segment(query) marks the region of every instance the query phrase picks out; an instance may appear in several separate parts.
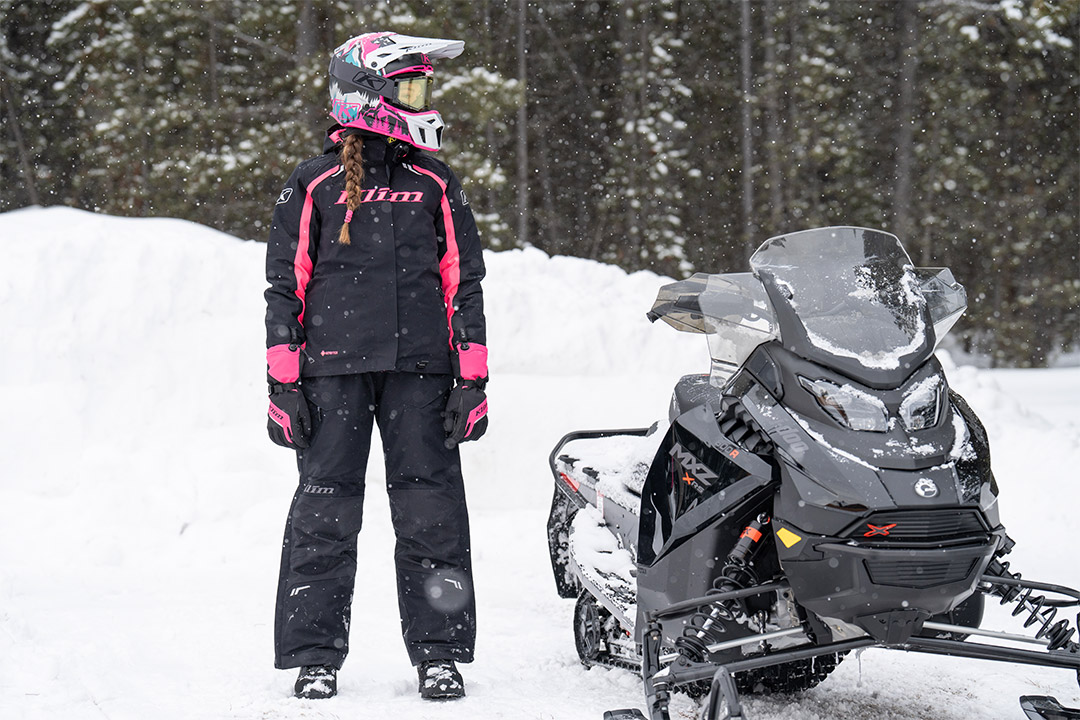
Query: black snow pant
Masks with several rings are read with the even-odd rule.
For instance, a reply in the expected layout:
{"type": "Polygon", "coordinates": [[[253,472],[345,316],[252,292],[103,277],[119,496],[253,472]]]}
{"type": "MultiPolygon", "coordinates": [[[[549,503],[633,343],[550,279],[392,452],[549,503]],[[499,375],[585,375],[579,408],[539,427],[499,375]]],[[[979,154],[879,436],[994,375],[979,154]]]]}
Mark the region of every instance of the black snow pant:
{"type": "Polygon", "coordinates": [[[475,637],[475,606],[472,585],[468,518],[458,450],[446,448],[442,416],[453,381],[452,376],[386,372],[303,379],[302,388],[312,411],[313,431],[310,448],[298,452],[300,482],[291,507],[284,537],[275,622],[275,664],[279,669],[322,664],[340,668],[347,654],[351,604],[357,567],[357,535],[361,527],[366,468],[374,422],[378,423],[384,451],[389,502],[396,539],[395,557],[399,606],[404,642],[413,665],[432,658],[471,662],[475,637]]]}

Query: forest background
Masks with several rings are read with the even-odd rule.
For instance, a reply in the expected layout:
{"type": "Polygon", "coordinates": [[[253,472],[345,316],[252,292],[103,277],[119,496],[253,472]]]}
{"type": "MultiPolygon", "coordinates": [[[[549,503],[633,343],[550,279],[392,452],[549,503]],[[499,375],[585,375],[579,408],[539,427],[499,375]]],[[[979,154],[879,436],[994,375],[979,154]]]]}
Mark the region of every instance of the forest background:
{"type": "Polygon", "coordinates": [[[671,275],[745,270],[749,252],[771,235],[823,225],[863,225],[897,233],[918,265],[949,266],[969,291],[969,311],[954,331],[960,349],[994,366],[1043,366],[1080,353],[1080,0],[446,0],[346,1],[0,0],[0,212],[30,205],[66,205],[121,216],[166,216],[190,219],[248,240],[265,240],[272,205],[294,165],[318,152],[328,123],[326,73],[329,51],[354,34],[377,29],[466,40],[465,54],[436,67],[435,105],[447,123],[441,155],[462,178],[489,249],[528,247],[671,275]]]}

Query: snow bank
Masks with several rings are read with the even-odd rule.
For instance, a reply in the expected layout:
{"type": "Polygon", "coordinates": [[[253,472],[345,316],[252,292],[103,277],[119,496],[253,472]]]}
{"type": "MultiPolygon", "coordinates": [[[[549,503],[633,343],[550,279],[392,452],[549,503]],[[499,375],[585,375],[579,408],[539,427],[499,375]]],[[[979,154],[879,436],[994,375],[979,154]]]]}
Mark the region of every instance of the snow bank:
{"type": "MultiPolygon", "coordinates": [[[[552,486],[546,457],[562,433],[582,428],[646,426],[665,415],[672,384],[679,375],[708,369],[704,339],[648,323],[644,316],[665,278],[530,250],[488,254],[486,291],[492,359],[491,426],[485,440],[462,449],[474,534],[479,633],[476,662],[464,670],[470,697],[449,707],[421,703],[400,639],[391,560],[393,541],[378,460],[370,464],[365,529],[361,534],[351,656],[341,676],[341,696],[325,705],[289,698],[292,674],[272,670],[272,618],[281,530],[296,480],[293,456],[265,439],[262,247],[177,219],[119,219],[64,208],[22,210],[0,215],[0,324],[7,342],[0,359],[0,508],[0,718],[52,719],[305,718],[363,717],[597,720],[607,708],[642,706],[640,683],[625,671],[582,670],[574,654],[570,602],[556,598],[543,530],[552,486]]],[[[1015,565],[1033,578],[1080,585],[1070,529],[1079,494],[1080,430],[1074,419],[1080,370],[1004,372],[958,367],[949,376],[984,419],[992,440],[1005,520],[1018,543],[1015,565]]],[[[1055,693],[1067,704],[1080,704],[1070,673],[871,651],[845,662],[822,687],[798,699],[747,701],[754,719],[1019,717],[1016,695],[1055,693]]]]}

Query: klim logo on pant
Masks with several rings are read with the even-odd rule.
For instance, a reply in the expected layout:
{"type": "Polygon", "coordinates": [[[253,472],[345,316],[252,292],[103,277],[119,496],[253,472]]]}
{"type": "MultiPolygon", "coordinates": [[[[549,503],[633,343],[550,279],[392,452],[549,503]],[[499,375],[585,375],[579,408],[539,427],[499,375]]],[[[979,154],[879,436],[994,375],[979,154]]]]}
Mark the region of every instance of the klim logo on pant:
{"type": "Polygon", "coordinates": [[[335,490],[335,487],[319,486],[311,484],[307,484],[304,488],[304,492],[310,494],[333,494],[335,490]]]}
{"type": "MultiPolygon", "coordinates": [[[[417,191],[408,192],[404,191],[391,192],[389,187],[381,187],[360,191],[361,203],[382,201],[391,202],[403,202],[418,203],[423,202],[423,191],[417,191]]],[[[348,195],[347,191],[342,191],[340,198],[335,204],[347,204],[348,195]]]]}

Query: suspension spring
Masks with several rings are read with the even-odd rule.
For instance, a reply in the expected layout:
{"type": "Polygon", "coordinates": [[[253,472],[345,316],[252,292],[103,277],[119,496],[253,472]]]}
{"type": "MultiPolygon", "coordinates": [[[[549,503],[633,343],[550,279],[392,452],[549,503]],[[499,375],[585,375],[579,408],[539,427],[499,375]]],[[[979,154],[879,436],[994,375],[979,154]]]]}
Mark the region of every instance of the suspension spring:
{"type": "MultiPolygon", "coordinates": [[[[1068,619],[1055,620],[1058,612],[1058,607],[1052,605],[1045,595],[1036,595],[1033,588],[1020,585],[1002,585],[992,584],[990,593],[1000,597],[1000,604],[1015,603],[1016,607],[1011,612],[1012,616],[1028,615],[1023,621],[1024,628],[1039,624],[1034,637],[1047,640],[1049,650],[1064,649],[1073,653],[1080,653],[1080,644],[1070,640],[1077,629],[1070,626],[1068,619]]],[[[1008,561],[993,560],[987,569],[987,574],[1020,582],[1022,574],[1010,572],[1008,561]]]]}
{"type": "MultiPolygon", "coordinates": [[[[716,601],[700,609],[689,618],[683,628],[681,636],[675,640],[675,645],[684,657],[695,662],[703,662],[710,645],[717,642],[726,631],[723,623],[738,621],[747,616],[744,600],[730,598],[716,601]]],[[[747,526],[726,558],[719,575],[705,595],[718,595],[758,585],[758,579],[753,567],[753,557],[760,547],[760,542],[764,535],[763,530],[769,523],[771,519],[767,514],[761,513],[747,526]]]]}

